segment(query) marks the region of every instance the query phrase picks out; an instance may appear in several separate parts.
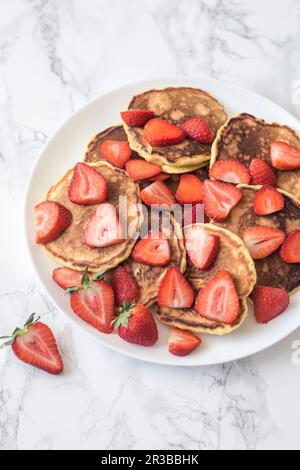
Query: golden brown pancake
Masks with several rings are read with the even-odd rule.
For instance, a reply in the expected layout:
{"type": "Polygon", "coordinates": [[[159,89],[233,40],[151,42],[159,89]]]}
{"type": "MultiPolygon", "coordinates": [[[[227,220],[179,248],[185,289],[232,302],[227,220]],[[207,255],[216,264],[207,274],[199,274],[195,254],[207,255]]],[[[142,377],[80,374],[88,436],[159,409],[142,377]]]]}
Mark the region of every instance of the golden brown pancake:
{"type": "MultiPolygon", "coordinates": [[[[70,210],[73,216],[73,221],[70,227],[56,240],[46,245],[45,248],[49,255],[63,265],[73,269],[83,271],[87,266],[91,272],[95,272],[99,270],[112,268],[118,265],[129,257],[137,239],[132,238],[133,233],[139,234],[143,219],[141,208],[140,190],[137,184],[130,180],[126,172],[116,168],[105,162],[100,162],[95,164],[89,164],[94,168],[102,175],[106,178],[108,185],[108,203],[110,203],[119,211],[119,197],[123,196],[128,198],[128,229],[128,238],[123,242],[116,245],[99,248],[91,248],[85,243],[84,236],[84,224],[95,212],[97,206],[85,206],[74,204],[68,199],[68,190],[73,174],[73,169],[70,170],[54,185],[50,189],[47,196],[47,200],[55,201],[62,204],[70,210]]],[[[124,213],[119,213],[120,221],[124,223],[124,213]]]]}
{"type": "MultiPolygon", "coordinates": [[[[240,114],[230,119],[219,131],[212,148],[211,167],[217,160],[236,159],[248,167],[253,157],[260,158],[271,166],[271,144],[275,141],[284,141],[295,147],[300,148],[300,137],[290,128],[286,126],[274,123],[270,124],[262,120],[247,114],[240,114]]],[[[292,171],[281,171],[274,169],[277,175],[277,186],[282,189],[294,195],[300,200],[300,169],[292,171]]]]}
{"type": "MultiPolygon", "coordinates": [[[[160,217],[160,230],[169,242],[171,254],[171,259],[169,264],[164,267],[157,267],[149,266],[135,262],[131,257],[126,261],[124,265],[135,277],[140,287],[141,293],[139,303],[150,306],[156,302],[160,285],[168,269],[173,266],[177,266],[183,273],[186,268],[186,254],[182,232],[180,225],[175,220],[171,215],[170,224],[164,222],[164,219],[160,217]]],[[[150,226],[146,229],[145,234],[151,231],[151,224],[148,225],[150,226]]]]}
{"type": "MultiPolygon", "coordinates": [[[[241,202],[233,209],[225,222],[215,224],[231,231],[242,238],[243,233],[246,228],[258,225],[275,227],[279,228],[288,234],[294,230],[300,229],[300,202],[296,200],[293,196],[283,192],[285,200],[285,206],[282,211],[266,216],[257,216],[253,209],[253,204],[255,191],[259,189],[259,186],[254,187],[243,185],[239,186],[242,191],[244,196],[241,202]]],[[[300,263],[291,264],[285,263],[279,256],[279,250],[268,257],[261,260],[255,261],[257,276],[257,284],[260,285],[281,288],[285,289],[287,292],[291,292],[300,286],[300,263]]]]}
{"type": "MultiPolygon", "coordinates": [[[[156,117],[160,117],[173,123],[179,125],[191,117],[199,116],[205,118],[215,134],[227,119],[227,115],[222,105],[215,99],[204,91],[192,88],[183,87],[181,88],[168,88],[161,90],[154,90],[148,91],[134,97],[129,105],[129,109],[144,109],[153,111],[156,117]]],[[[206,165],[210,159],[211,149],[211,144],[202,144],[191,139],[185,139],[181,144],[164,147],[151,147],[143,138],[143,128],[137,127],[130,127],[123,122],[130,146],[135,151],[142,157],[148,161],[162,166],[163,170],[168,173],[182,173],[195,170],[206,165]]]]}

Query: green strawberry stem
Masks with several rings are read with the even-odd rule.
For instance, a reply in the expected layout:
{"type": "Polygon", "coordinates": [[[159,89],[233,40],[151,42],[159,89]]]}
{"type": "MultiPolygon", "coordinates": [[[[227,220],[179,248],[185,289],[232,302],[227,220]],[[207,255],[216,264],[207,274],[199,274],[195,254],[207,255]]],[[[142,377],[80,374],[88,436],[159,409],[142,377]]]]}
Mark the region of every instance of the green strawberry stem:
{"type": "Polygon", "coordinates": [[[116,319],[111,323],[114,324],[115,331],[116,330],[121,326],[129,327],[128,326],[128,321],[132,314],[132,310],[136,304],[133,302],[124,301],[123,306],[118,308],[118,315],[116,319]]]}
{"type": "Polygon", "coordinates": [[[73,286],[66,289],[66,293],[68,294],[72,294],[81,290],[85,290],[91,287],[94,281],[98,281],[103,279],[106,270],[101,270],[94,274],[94,275],[91,279],[88,272],[88,267],[86,267],[83,273],[81,280],[81,284],[77,286],[73,286]]]}
{"type": "Polygon", "coordinates": [[[7,346],[11,346],[14,342],[17,337],[26,334],[28,331],[30,326],[36,323],[40,320],[40,319],[41,318],[34,313],[32,314],[31,314],[27,321],[25,323],[22,329],[18,327],[16,328],[11,336],[6,336],[0,337],[0,340],[7,340],[8,338],[8,341],[6,341],[0,346],[0,350],[7,346]]]}

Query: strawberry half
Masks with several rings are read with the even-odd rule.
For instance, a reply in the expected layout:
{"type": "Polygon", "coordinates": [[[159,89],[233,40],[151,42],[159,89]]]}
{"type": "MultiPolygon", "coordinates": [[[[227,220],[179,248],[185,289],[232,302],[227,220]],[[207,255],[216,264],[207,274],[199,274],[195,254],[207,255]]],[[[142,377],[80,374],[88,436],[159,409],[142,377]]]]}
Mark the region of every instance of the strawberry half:
{"type": "Polygon", "coordinates": [[[86,269],[82,277],[80,284],[67,289],[67,291],[70,295],[70,305],[74,313],[84,321],[89,324],[102,333],[109,334],[114,330],[112,324],[115,314],[115,301],[113,289],[106,281],[102,280],[104,272],[98,272],[91,280],[89,277],[87,269],[86,269]]]}
{"type": "Polygon", "coordinates": [[[159,118],[154,118],[149,121],[145,126],[144,130],[143,135],[144,140],[153,147],[162,147],[179,144],[185,139],[186,135],[184,131],[179,127],[163,119],[159,118]]]}
{"type": "Polygon", "coordinates": [[[75,167],[72,179],[69,188],[69,200],[75,204],[91,206],[90,205],[100,204],[106,201],[108,193],[108,186],[105,178],[93,168],[83,163],[78,163],[75,167]]]}
{"type": "Polygon", "coordinates": [[[207,144],[212,144],[214,137],[214,135],[208,124],[206,120],[200,117],[192,117],[182,124],[181,127],[187,136],[196,141],[200,143],[207,144]]]}
{"type": "Polygon", "coordinates": [[[150,310],[146,307],[142,305],[136,305],[125,302],[124,307],[119,309],[119,314],[114,323],[120,337],[127,342],[147,347],[153,346],[158,341],[158,333],[157,326],[150,310]]]}
{"type": "Polygon", "coordinates": [[[153,177],[149,178],[149,181],[155,182],[156,181],[162,181],[162,182],[166,181],[170,178],[170,174],[164,173],[162,172],[157,175],[153,177]]]}
{"type": "Polygon", "coordinates": [[[238,318],[240,311],[240,305],[238,295],[233,281],[229,273],[225,271],[216,273],[200,291],[197,298],[195,308],[198,314],[210,320],[228,324],[234,324],[238,318]]]}
{"type": "Polygon", "coordinates": [[[275,173],[271,167],[267,163],[261,159],[257,158],[253,158],[250,164],[249,170],[251,175],[251,184],[256,185],[271,185],[275,186],[277,181],[277,177],[275,173]]]}
{"type": "Polygon", "coordinates": [[[79,285],[81,281],[83,273],[66,267],[60,267],[53,270],[52,279],[62,288],[66,290],[68,288],[79,285]]]}
{"type": "Polygon", "coordinates": [[[185,229],[184,233],[185,239],[185,246],[189,257],[191,261],[198,269],[202,270],[206,270],[210,268],[215,261],[219,251],[220,237],[209,233],[200,225],[195,225],[189,227],[185,229]]]}
{"type": "Polygon", "coordinates": [[[295,230],[288,235],[288,237],[285,242],[282,246],[280,252],[280,256],[283,261],[287,263],[300,263],[300,230],[295,230]]]}
{"type": "Polygon", "coordinates": [[[162,282],[159,290],[158,299],[158,303],[160,307],[179,308],[189,308],[193,305],[194,299],[194,294],[192,289],[188,283],[183,275],[177,267],[171,267],[167,272],[162,282]]]}
{"type": "Polygon", "coordinates": [[[176,328],[172,328],[170,332],[168,343],[168,348],[170,353],[176,356],[181,356],[181,357],[189,355],[193,351],[202,343],[201,339],[197,336],[190,332],[176,328]]]}
{"type": "Polygon", "coordinates": [[[272,143],[271,148],[271,161],[273,166],[277,169],[285,171],[294,170],[300,168],[300,149],[292,146],[285,142],[278,141],[272,143]]]}
{"type": "Polygon", "coordinates": [[[32,314],[22,329],[18,328],[15,330],[11,337],[2,337],[1,339],[5,339],[6,341],[0,348],[11,345],[16,356],[25,363],[43,370],[48,373],[55,375],[62,373],[63,369],[63,362],[59,353],[55,339],[52,332],[48,326],[40,322],[39,323],[39,318],[36,318],[35,314],[32,314]]]}
{"type": "Polygon", "coordinates": [[[271,186],[264,186],[255,193],[253,206],[256,214],[260,216],[272,214],[281,211],[284,207],[285,202],[283,196],[275,187],[271,186]]]}
{"type": "Polygon", "coordinates": [[[35,221],[36,243],[39,244],[46,244],[51,242],[55,240],[71,225],[72,221],[72,215],[70,211],[65,207],[59,203],[52,201],[46,201],[39,204],[35,207],[35,221]]]}
{"type": "Polygon", "coordinates": [[[120,113],[123,120],[128,126],[132,127],[136,127],[143,126],[154,116],[154,112],[148,110],[143,110],[135,109],[131,110],[128,110],[120,113]]]}
{"type": "Polygon", "coordinates": [[[166,266],[170,261],[170,256],[171,256],[169,243],[168,240],[164,239],[162,233],[151,233],[142,238],[136,245],[132,253],[132,257],[135,262],[143,264],[150,266],[166,266]]]}
{"type": "Polygon", "coordinates": [[[114,270],[112,277],[112,285],[115,295],[115,299],[117,307],[121,307],[125,302],[137,302],[140,296],[140,288],[136,279],[133,274],[128,271],[123,266],[119,266],[118,268],[114,270]]]}
{"type": "Polygon", "coordinates": [[[228,216],[231,210],[240,202],[243,197],[242,191],[235,186],[231,184],[216,181],[206,180],[204,183],[204,189],[203,196],[205,212],[210,219],[215,220],[221,222],[225,220],[228,216]]]}
{"type": "Polygon", "coordinates": [[[116,167],[122,169],[124,168],[126,164],[130,159],[132,155],[132,151],[130,147],[128,142],[124,141],[116,141],[106,140],[101,144],[100,148],[100,152],[103,158],[116,167]]]}
{"type": "Polygon", "coordinates": [[[177,201],[182,205],[187,204],[193,204],[202,202],[203,198],[203,182],[196,176],[192,174],[185,174],[181,176],[179,185],[175,196],[177,201]]]}
{"type": "Polygon", "coordinates": [[[257,286],[254,290],[252,296],[253,301],[254,305],[254,314],[257,322],[262,324],[266,324],[276,318],[284,312],[288,308],[289,304],[289,297],[286,291],[282,289],[262,286],[257,286]]]}
{"type": "Polygon", "coordinates": [[[276,251],[284,242],[286,238],[285,233],[281,230],[277,228],[265,226],[255,226],[246,229],[243,233],[243,239],[253,259],[256,260],[262,259],[270,255],[276,251]]]}
{"type": "Polygon", "coordinates": [[[95,213],[86,223],[84,227],[84,233],[85,243],[91,247],[99,247],[97,248],[105,247],[121,243],[124,239],[124,231],[117,215],[115,207],[112,204],[106,203],[98,206],[95,213]]]}
{"type": "Polygon", "coordinates": [[[249,184],[251,179],[250,173],[247,167],[241,163],[233,159],[217,161],[212,167],[209,174],[210,178],[221,181],[234,184],[249,184]]]}
{"type": "Polygon", "coordinates": [[[175,199],[171,191],[166,184],[161,181],[156,181],[141,191],[141,196],[142,200],[147,206],[156,205],[163,207],[170,208],[175,204],[175,199]]]}
{"type": "Polygon", "coordinates": [[[157,165],[147,162],[143,160],[139,160],[135,159],[136,160],[130,160],[126,165],[126,170],[132,180],[137,181],[151,178],[161,173],[161,167],[157,165]]]}

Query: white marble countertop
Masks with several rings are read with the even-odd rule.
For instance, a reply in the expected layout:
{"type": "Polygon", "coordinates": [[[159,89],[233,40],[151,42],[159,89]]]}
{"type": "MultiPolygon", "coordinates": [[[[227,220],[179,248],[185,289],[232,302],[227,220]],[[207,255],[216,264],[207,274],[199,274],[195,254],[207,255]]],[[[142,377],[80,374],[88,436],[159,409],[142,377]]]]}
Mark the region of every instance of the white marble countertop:
{"type": "Polygon", "coordinates": [[[300,4],[298,0],[138,0],[0,0],[0,168],[1,232],[0,334],[9,332],[33,311],[39,312],[56,333],[67,371],[60,377],[53,377],[21,364],[10,351],[0,352],[0,449],[299,449],[300,395],[300,367],[292,363],[292,343],[300,338],[300,330],[271,349],[246,360],[217,367],[181,369],[161,367],[132,360],[104,348],[69,323],[53,305],[39,284],[25,250],[22,232],[22,208],[24,191],[30,170],[42,147],[58,126],[77,109],[104,91],[129,82],[155,77],[206,75],[226,80],[253,89],[280,103],[300,118],[300,4]]]}

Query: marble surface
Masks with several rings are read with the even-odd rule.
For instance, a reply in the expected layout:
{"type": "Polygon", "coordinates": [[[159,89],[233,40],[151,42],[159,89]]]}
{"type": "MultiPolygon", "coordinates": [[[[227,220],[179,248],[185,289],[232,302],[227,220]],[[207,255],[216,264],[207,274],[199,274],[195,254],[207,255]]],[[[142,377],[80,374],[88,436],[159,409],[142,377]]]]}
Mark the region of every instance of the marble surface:
{"type": "Polygon", "coordinates": [[[9,350],[0,352],[0,449],[299,449],[300,391],[300,364],[292,360],[293,348],[299,347],[300,330],[270,350],[249,359],[217,367],[180,369],[155,366],[129,359],[102,347],[72,325],[56,310],[36,278],[24,247],[22,201],[30,170],[42,147],[58,126],[76,110],[98,94],[125,83],[155,77],[206,75],[227,80],[260,92],[281,104],[300,118],[300,3],[296,0],[251,0],[84,0],[0,0],[0,191],[2,228],[0,232],[1,249],[0,318],[1,334],[8,333],[32,311],[37,311],[55,331],[67,371],[60,377],[52,377],[20,363],[9,350]]]}

